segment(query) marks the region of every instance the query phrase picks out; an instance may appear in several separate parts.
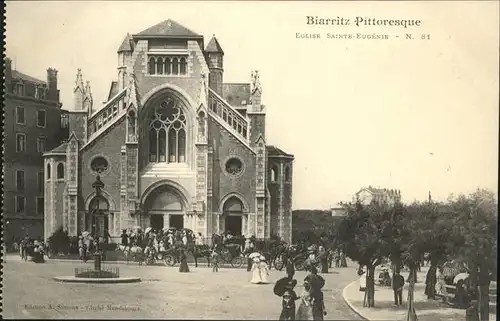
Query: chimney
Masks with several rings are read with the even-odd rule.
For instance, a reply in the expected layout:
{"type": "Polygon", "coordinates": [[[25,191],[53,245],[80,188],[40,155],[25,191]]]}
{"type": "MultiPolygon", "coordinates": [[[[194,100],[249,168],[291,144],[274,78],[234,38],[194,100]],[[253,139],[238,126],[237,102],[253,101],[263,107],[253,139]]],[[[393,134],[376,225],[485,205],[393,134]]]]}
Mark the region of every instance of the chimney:
{"type": "Polygon", "coordinates": [[[4,84],[6,93],[7,92],[11,92],[12,90],[12,85],[11,87],[12,79],[12,60],[9,58],[5,58],[4,62],[5,66],[5,71],[4,69],[5,77],[5,84],[4,84]]]}
{"type": "Polygon", "coordinates": [[[48,69],[47,70],[47,88],[48,90],[47,95],[47,99],[52,101],[59,102],[59,93],[57,79],[57,75],[58,71],[56,69],[50,68],[48,69]]]}

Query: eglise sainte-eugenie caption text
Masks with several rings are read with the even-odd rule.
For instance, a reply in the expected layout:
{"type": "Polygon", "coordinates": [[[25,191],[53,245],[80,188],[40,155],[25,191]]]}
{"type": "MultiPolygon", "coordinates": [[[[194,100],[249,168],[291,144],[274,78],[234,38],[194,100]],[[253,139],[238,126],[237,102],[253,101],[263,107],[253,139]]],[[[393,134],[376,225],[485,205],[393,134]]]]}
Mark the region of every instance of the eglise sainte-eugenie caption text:
{"type": "Polygon", "coordinates": [[[348,26],[353,25],[357,27],[369,26],[398,27],[404,28],[413,27],[417,27],[421,25],[421,20],[409,19],[382,19],[370,17],[362,17],[358,16],[353,18],[341,17],[328,17],[310,16],[306,16],[306,24],[309,25],[341,26],[348,26]]]}

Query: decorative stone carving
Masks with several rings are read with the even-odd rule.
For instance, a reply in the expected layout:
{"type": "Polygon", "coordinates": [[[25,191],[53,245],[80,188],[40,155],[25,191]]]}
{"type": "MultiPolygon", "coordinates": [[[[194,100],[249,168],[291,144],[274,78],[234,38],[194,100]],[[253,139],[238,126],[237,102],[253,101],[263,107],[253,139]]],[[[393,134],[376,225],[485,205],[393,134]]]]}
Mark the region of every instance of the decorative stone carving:
{"type": "Polygon", "coordinates": [[[252,94],[254,94],[257,90],[261,92],[262,90],[260,82],[260,77],[258,69],[251,72],[252,83],[251,81],[252,89],[252,94]]]}

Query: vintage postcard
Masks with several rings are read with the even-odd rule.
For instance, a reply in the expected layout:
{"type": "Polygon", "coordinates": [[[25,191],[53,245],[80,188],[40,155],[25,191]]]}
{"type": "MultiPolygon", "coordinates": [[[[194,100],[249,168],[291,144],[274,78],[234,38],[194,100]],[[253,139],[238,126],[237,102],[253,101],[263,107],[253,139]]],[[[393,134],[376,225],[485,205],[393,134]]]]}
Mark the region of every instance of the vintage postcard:
{"type": "Polygon", "coordinates": [[[2,208],[2,319],[128,319],[397,320],[441,321],[496,319],[498,151],[499,111],[499,1],[240,1],[7,1],[4,6],[2,208]]]}

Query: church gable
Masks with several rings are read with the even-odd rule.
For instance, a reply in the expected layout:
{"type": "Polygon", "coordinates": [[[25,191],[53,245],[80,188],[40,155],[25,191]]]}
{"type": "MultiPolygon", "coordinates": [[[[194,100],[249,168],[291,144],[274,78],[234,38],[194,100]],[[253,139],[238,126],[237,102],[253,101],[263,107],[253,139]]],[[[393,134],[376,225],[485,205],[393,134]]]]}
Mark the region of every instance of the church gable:
{"type": "Polygon", "coordinates": [[[100,175],[102,181],[105,185],[104,190],[110,194],[116,203],[119,201],[120,179],[120,170],[121,166],[120,162],[121,148],[125,143],[126,131],[126,122],[124,118],[107,131],[103,133],[90,144],[86,146],[81,150],[80,177],[80,189],[84,199],[94,192],[92,185],[96,179],[96,175],[100,175]]]}
{"type": "Polygon", "coordinates": [[[249,205],[249,211],[253,213],[254,209],[255,189],[256,156],[245,146],[230,133],[217,123],[212,120],[209,124],[209,132],[210,142],[213,148],[213,157],[214,161],[213,168],[214,186],[218,186],[213,191],[214,202],[213,203],[213,211],[218,211],[217,204],[223,197],[233,192],[242,195],[249,205]]]}

